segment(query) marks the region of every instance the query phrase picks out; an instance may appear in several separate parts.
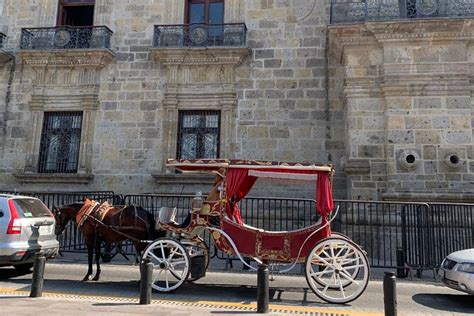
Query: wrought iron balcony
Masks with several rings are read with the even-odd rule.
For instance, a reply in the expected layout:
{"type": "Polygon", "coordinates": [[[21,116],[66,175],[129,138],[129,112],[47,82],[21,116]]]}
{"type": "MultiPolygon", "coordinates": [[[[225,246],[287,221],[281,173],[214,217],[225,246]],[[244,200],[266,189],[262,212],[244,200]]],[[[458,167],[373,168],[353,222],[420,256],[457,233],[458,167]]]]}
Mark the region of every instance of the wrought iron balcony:
{"type": "Polygon", "coordinates": [[[22,28],[20,48],[24,50],[29,50],[74,49],[110,49],[110,41],[113,33],[108,27],[104,26],[78,27],[66,26],[59,26],[61,27],[43,28],[22,28]]]}
{"type": "Polygon", "coordinates": [[[3,48],[4,42],[6,39],[6,35],[0,32],[0,49],[2,49],[3,48]]]}
{"type": "Polygon", "coordinates": [[[246,27],[244,23],[229,23],[227,24],[195,24],[173,25],[155,25],[154,32],[153,46],[156,48],[167,47],[216,47],[220,46],[233,47],[241,47],[246,45],[246,27]]]}
{"type": "Polygon", "coordinates": [[[398,20],[424,18],[451,17],[474,17],[474,1],[470,0],[331,0],[331,24],[348,23],[353,23],[369,21],[377,21],[398,20]]]}

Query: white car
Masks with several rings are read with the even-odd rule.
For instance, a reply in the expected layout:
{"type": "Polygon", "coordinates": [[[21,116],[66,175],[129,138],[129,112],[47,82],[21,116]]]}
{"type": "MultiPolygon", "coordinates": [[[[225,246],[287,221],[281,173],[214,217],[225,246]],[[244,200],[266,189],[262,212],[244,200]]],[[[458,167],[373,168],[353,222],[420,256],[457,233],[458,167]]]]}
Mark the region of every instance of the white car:
{"type": "Polygon", "coordinates": [[[442,279],[442,282],[447,286],[453,289],[461,291],[469,294],[474,295],[474,249],[467,249],[465,250],[457,251],[450,254],[443,260],[439,273],[442,279]]]}
{"type": "Polygon", "coordinates": [[[27,272],[32,268],[36,253],[42,252],[48,259],[53,257],[58,253],[59,244],[55,235],[55,219],[50,211],[39,199],[31,197],[0,194],[0,266],[6,266],[13,265],[18,271],[27,272]]]}

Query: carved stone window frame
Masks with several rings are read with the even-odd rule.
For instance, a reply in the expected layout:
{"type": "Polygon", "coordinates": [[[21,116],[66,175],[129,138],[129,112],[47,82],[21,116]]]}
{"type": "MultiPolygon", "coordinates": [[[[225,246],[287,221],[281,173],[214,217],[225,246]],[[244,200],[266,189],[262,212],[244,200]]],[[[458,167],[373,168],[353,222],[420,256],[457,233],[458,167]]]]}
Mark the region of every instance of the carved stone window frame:
{"type": "Polygon", "coordinates": [[[31,112],[31,127],[27,142],[25,167],[23,172],[14,175],[23,182],[64,182],[87,183],[93,179],[92,170],[92,145],[94,133],[94,117],[93,113],[98,110],[97,94],[93,93],[76,95],[71,90],[69,94],[55,95],[33,95],[29,105],[31,112]],[[63,112],[69,111],[82,112],[83,116],[81,130],[79,156],[77,173],[38,173],[39,158],[41,143],[41,137],[45,112],[63,112]]]}
{"type": "MultiPolygon", "coordinates": [[[[221,112],[220,139],[220,157],[233,157],[233,145],[235,141],[236,129],[235,114],[237,103],[237,95],[235,85],[235,68],[242,63],[243,59],[249,54],[250,50],[246,47],[230,48],[208,48],[152,48],[152,58],[165,66],[167,76],[163,104],[163,139],[161,151],[163,160],[162,172],[172,172],[164,167],[167,158],[176,158],[177,146],[179,111],[184,110],[215,110],[221,112]]],[[[153,177],[158,177],[159,173],[153,173],[153,177]]]]}

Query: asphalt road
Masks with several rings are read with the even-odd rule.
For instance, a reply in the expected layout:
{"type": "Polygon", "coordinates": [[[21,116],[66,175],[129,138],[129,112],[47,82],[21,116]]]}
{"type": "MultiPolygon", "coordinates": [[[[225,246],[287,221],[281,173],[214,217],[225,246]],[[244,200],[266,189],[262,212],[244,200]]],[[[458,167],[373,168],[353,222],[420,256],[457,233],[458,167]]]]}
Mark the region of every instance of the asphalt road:
{"type": "MultiPolygon", "coordinates": [[[[102,265],[102,279],[97,282],[80,282],[87,269],[86,263],[53,262],[47,262],[44,284],[44,291],[48,293],[65,293],[75,295],[92,297],[97,296],[110,298],[111,302],[116,301],[120,298],[136,299],[140,295],[138,286],[139,272],[138,266],[106,264],[102,265]]],[[[383,313],[383,300],[382,281],[376,279],[371,281],[363,295],[355,301],[345,305],[328,304],[317,298],[307,286],[304,276],[293,276],[275,275],[275,280],[270,282],[270,304],[302,308],[307,312],[308,310],[334,312],[355,312],[360,314],[383,313]]],[[[238,304],[243,305],[256,303],[256,275],[248,272],[208,272],[206,277],[194,283],[187,283],[175,292],[170,294],[153,293],[153,300],[188,302],[215,302],[210,304],[212,310],[212,304],[238,304]]],[[[437,282],[423,281],[406,281],[397,280],[397,289],[398,309],[400,315],[459,315],[474,314],[474,297],[446,288],[437,282]]],[[[0,268],[0,290],[28,291],[31,283],[31,274],[23,275],[18,274],[13,268],[0,268]]],[[[26,303],[17,298],[18,302],[26,303]]],[[[10,297],[13,303],[15,298],[10,297]]],[[[3,300],[4,305],[8,302],[3,300]]]]}

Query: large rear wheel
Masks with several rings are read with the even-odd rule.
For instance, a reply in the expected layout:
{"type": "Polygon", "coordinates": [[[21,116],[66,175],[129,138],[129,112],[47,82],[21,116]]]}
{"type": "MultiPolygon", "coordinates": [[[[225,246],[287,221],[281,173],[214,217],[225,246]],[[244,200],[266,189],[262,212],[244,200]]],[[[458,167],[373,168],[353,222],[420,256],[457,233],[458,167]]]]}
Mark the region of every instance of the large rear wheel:
{"type": "Polygon", "coordinates": [[[348,303],[358,298],[364,291],[368,284],[370,272],[368,261],[366,255],[357,245],[348,239],[337,237],[330,237],[318,242],[308,255],[305,266],[305,273],[308,284],[313,291],[317,296],[325,301],[332,303],[348,303]]]}
{"type": "Polygon", "coordinates": [[[170,238],[160,238],[149,244],[143,253],[143,258],[148,258],[154,265],[153,273],[152,288],[160,292],[170,292],[179,288],[188,277],[190,270],[190,260],[186,248],[179,242],[170,238]]]}

